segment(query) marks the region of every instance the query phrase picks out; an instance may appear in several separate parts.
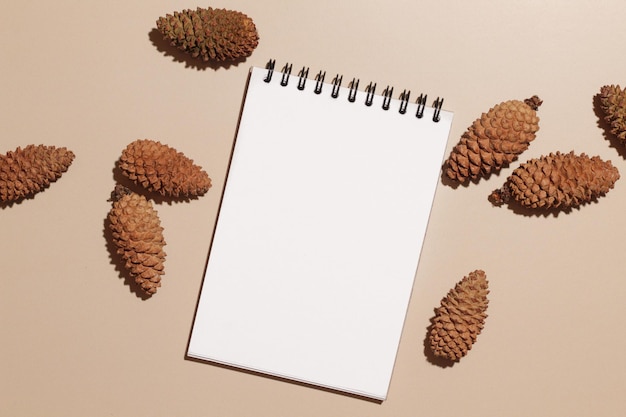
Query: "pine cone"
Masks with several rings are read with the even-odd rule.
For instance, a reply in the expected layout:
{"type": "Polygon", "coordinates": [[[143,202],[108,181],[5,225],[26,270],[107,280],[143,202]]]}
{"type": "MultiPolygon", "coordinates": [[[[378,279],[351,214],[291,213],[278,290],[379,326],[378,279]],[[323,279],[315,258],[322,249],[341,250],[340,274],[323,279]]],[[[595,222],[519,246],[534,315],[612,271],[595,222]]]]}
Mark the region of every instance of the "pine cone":
{"type": "Polygon", "coordinates": [[[60,148],[42,145],[28,145],[23,150],[19,147],[14,151],[9,151],[4,155],[0,155],[0,201],[7,202],[13,202],[41,191],[51,183],[59,178],[70,166],[75,156],[73,152],[64,147],[60,148]]]}
{"type": "Polygon", "coordinates": [[[161,277],[164,273],[164,263],[166,255],[163,248],[166,244],[163,235],[158,214],[149,201],[143,196],[133,192],[122,186],[117,186],[112,197],[113,205],[108,216],[112,233],[113,241],[117,247],[117,251],[125,262],[125,267],[140,286],[147,294],[153,295],[161,285],[161,277]]]}
{"type": "Polygon", "coordinates": [[[472,347],[483,328],[487,316],[486,312],[488,305],[487,295],[489,291],[485,272],[481,270],[475,270],[461,280],[441,301],[441,306],[437,309],[429,335],[430,347],[435,356],[454,361],[460,360],[472,347]]]}
{"type": "Polygon", "coordinates": [[[536,138],[535,134],[539,129],[539,119],[535,113],[542,102],[536,95],[523,101],[513,100],[503,102],[495,106],[485,113],[470,126],[462,136],[458,144],[453,148],[445,165],[445,173],[450,179],[461,183],[486,177],[511,163],[520,154],[528,148],[530,142],[536,138]]]}
{"type": "Polygon", "coordinates": [[[259,37],[253,20],[241,12],[223,9],[214,9],[210,7],[206,9],[198,7],[197,10],[186,10],[161,17],[157,20],[157,28],[170,43],[193,57],[208,61],[224,61],[237,59],[250,56],[258,44],[259,37]]]}
{"type": "Polygon", "coordinates": [[[512,199],[523,207],[538,209],[560,209],[565,210],[576,207],[589,202],[605,194],[612,188],[620,176],[618,169],[612,165],[611,161],[603,161],[599,156],[589,157],[585,154],[575,155],[573,151],[567,154],[558,152],[530,160],[516,168],[501,188],[492,192],[489,198],[494,205],[506,204],[512,199]]]}
{"type": "Polygon", "coordinates": [[[605,115],[604,120],[610,124],[611,132],[618,137],[621,141],[626,142],[626,90],[622,90],[619,85],[604,85],[600,91],[600,106],[605,115]]]}
{"type": "Polygon", "coordinates": [[[152,192],[157,192],[163,195],[178,197],[196,197],[205,194],[211,186],[211,180],[204,170],[183,154],[172,148],[157,141],[144,139],[131,142],[123,151],[119,163],[122,173],[137,184],[152,192]]]}

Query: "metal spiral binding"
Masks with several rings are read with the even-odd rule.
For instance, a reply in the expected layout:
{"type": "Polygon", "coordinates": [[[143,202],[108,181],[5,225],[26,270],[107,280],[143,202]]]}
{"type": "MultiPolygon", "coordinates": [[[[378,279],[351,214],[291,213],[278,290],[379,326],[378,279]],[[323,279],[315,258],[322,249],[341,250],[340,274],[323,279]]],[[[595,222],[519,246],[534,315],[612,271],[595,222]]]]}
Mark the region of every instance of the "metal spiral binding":
{"type": "Polygon", "coordinates": [[[303,67],[301,71],[300,71],[298,75],[299,79],[298,82],[298,87],[297,85],[298,90],[304,90],[309,71],[309,70],[308,66],[307,68],[303,67]]]}
{"type": "Polygon", "coordinates": [[[356,95],[358,90],[359,80],[353,78],[352,82],[350,83],[350,87],[348,97],[348,101],[353,103],[356,99],[356,95]]]}
{"type": "Polygon", "coordinates": [[[440,119],[440,114],[442,109],[443,103],[443,98],[438,97],[435,101],[434,106],[435,111],[433,117],[433,121],[437,123],[440,119]]]}
{"type": "Polygon", "coordinates": [[[291,73],[292,69],[292,64],[287,64],[283,67],[282,72],[282,76],[280,84],[282,86],[286,86],[288,85],[289,77],[291,73]]]}
{"type": "Polygon", "coordinates": [[[410,94],[410,90],[404,90],[400,95],[400,97],[399,97],[401,101],[399,111],[399,113],[404,114],[406,113],[407,108],[409,101],[410,94]]]}
{"type": "MultiPolygon", "coordinates": [[[[399,96],[400,104],[398,110],[400,114],[406,114],[409,102],[410,90],[403,90],[399,96]]],[[[426,105],[427,95],[421,93],[416,101],[417,107],[415,117],[420,119],[423,117],[426,105]]],[[[383,91],[382,95],[383,99],[382,110],[389,110],[394,88],[388,85],[383,91]]],[[[344,75],[337,74],[332,81],[332,86],[331,97],[335,99],[339,97],[340,89],[344,75]]],[[[359,79],[353,78],[349,85],[348,98],[348,102],[355,102],[357,97],[359,83],[359,79]]],[[[376,88],[376,83],[370,82],[365,90],[366,95],[364,103],[367,106],[372,106],[376,88]]],[[[297,86],[298,90],[304,90],[308,77],[309,71],[309,67],[303,67],[298,74],[298,82],[297,86]]],[[[282,73],[280,85],[287,87],[292,70],[292,64],[286,63],[280,72],[282,73]]],[[[321,94],[326,74],[326,71],[319,71],[315,77],[315,86],[314,90],[315,94],[321,94]]],[[[434,113],[432,119],[435,123],[439,121],[443,105],[443,98],[437,97],[433,104],[434,113]]],[[[272,59],[266,64],[267,74],[264,80],[267,83],[271,82],[275,67],[275,60],[272,59]]]]}
{"type": "Polygon", "coordinates": [[[333,80],[332,82],[333,88],[332,87],[331,97],[333,98],[337,98],[339,94],[339,89],[341,85],[343,77],[342,75],[337,74],[333,80]]]}
{"type": "Polygon", "coordinates": [[[387,110],[390,108],[390,104],[393,92],[393,87],[391,87],[387,86],[383,92],[383,101],[382,108],[383,110],[387,110]]]}
{"type": "Polygon", "coordinates": [[[422,118],[426,104],[427,95],[421,94],[420,95],[417,100],[418,108],[417,107],[416,117],[418,118],[422,118]]]}
{"type": "Polygon", "coordinates": [[[315,81],[316,81],[316,85],[314,91],[316,94],[320,94],[322,92],[322,88],[326,73],[324,70],[324,72],[320,71],[316,76],[315,81]]]}
{"type": "Polygon", "coordinates": [[[371,106],[373,101],[375,91],[376,87],[376,83],[372,84],[372,82],[370,82],[370,83],[366,88],[366,96],[365,105],[367,106],[371,106]]]}
{"type": "Polygon", "coordinates": [[[267,63],[266,68],[269,71],[264,79],[265,82],[268,83],[270,82],[274,71],[275,65],[275,60],[272,59],[267,63]]]}

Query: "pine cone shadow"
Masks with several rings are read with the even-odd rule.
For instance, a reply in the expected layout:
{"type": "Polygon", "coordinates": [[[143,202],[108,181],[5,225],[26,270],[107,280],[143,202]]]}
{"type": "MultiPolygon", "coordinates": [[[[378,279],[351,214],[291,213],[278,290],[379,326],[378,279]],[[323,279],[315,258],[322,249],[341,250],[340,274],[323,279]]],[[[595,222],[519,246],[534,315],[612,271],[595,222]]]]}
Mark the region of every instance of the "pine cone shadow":
{"type": "Polygon", "coordinates": [[[125,263],[121,255],[117,253],[117,247],[114,242],[108,216],[105,216],[103,227],[103,233],[106,243],[106,247],[110,256],[111,262],[115,267],[119,274],[119,278],[124,279],[124,285],[128,286],[131,293],[133,293],[139,298],[145,301],[151,298],[151,295],[142,290],[140,286],[136,283],[134,279],[125,267],[125,263]]]}
{"type": "Polygon", "coordinates": [[[430,318],[430,324],[427,328],[426,334],[423,343],[423,351],[426,358],[428,362],[434,365],[442,368],[446,368],[454,366],[456,362],[449,359],[437,356],[434,354],[430,346],[430,334],[434,326],[434,322],[435,316],[430,318]]]}
{"type": "Polygon", "coordinates": [[[23,197],[22,197],[16,200],[6,201],[0,201],[0,210],[2,210],[10,208],[15,205],[20,205],[26,200],[30,200],[34,199],[35,195],[31,195],[23,197]]]}
{"type": "MultiPolygon", "coordinates": [[[[534,209],[522,206],[514,201],[511,201],[499,207],[509,209],[515,214],[527,217],[541,217],[545,218],[552,217],[556,218],[560,215],[569,215],[574,212],[580,210],[589,205],[598,203],[598,198],[595,198],[590,201],[576,207],[560,208],[538,209],[534,209]]],[[[493,208],[499,208],[495,204],[493,208]]]]}
{"type": "Polygon", "coordinates": [[[602,110],[600,98],[600,92],[593,96],[593,107],[594,113],[598,119],[597,126],[603,131],[603,135],[605,140],[609,141],[609,147],[614,148],[622,159],[626,159],[626,146],[622,142],[616,135],[611,132],[611,127],[609,122],[605,120],[605,115],[603,110],[602,110]]]}
{"type": "Polygon", "coordinates": [[[468,187],[469,183],[461,183],[457,181],[455,181],[448,177],[445,172],[448,163],[444,163],[441,168],[440,176],[440,180],[443,185],[446,186],[453,188],[451,189],[456,189],[460,187],[460,186],[467,187],[468,187]]]}
{"type": "Polygon", "coordinates": [[[447,176],[445,172],[448,165],[444,163],[441,168],[441,173],[440,177],[441,183],[445,186],[451,187],[452,189],[456,189],[460,187],[468,188],[473,185],[477,185],[479,183],[483,181],[488,181],[492,177],[499,177],[502,170],[506,170],[510,166],[508,165],[503,166],[498,170],[484,175],[475,179],[469,179],[465,182],[456,181],[447,176]]]}
{"type": "Polygon", "coordinates": [[[187,53],[179,49],[164,38],[162,34],[157,28],[153,28],[149,33],[148,36],[151,42],[159,52],[163,53],[167,57],[172,57],[173,62],[184,63],[186,68],[193,68],[197,70],[202,71],[209,69],[216,70],[223,68],[227,69],[231,66],[236,66],[245,62],[247,58],[243,57],[236,60],[228,61],[205,61],[193,57],[187,53]]]}
{"type": "Polygon", "coordinates": [[[20,205],[27,201],[33,200],[37,198],[38,194],[42,193],[49,189],[58,179],[53,180],[46,184],[42,185],[40,190],[26,195],[19,198],[15,200],[7,201],[0,201],[0,211],[11,207],[15,205],[20,205]]]}
{"type": "Polygon", "coordinates": [[[561,214],[565,215],[571,212],[572,210],[571,208],[567,209],[545,209],[541,210],[524,207],[514,202],[509,202],[501,207],[508,209],[517,215],[521,215],[525,217],[557,217],[561,214]]]}

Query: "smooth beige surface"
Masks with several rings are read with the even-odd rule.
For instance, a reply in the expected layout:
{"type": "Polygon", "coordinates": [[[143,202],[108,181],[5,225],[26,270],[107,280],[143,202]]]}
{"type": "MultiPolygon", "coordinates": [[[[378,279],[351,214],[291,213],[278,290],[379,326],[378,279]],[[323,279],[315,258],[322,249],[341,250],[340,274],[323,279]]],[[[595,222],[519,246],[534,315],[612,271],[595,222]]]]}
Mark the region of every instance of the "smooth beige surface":
{"type": "Polygon", "coordinates": [[[296,416],[300,417],[465,416],[620,416],[626,414],[626,339],[623,320],[626,316],[626,267],[624,263],[626,177],[598,202],[561,215],[524,215],[505,208],[493,208],[486,198],[521,161],[557,150],[583,152],[611,160],[626,175],[626,149],[606,135],[593,105],[601,85],[626,83],[626,3],[619,1],[334,1],[230,1],[210,5],[243,11],[255,20],[261,37],[259,46],[246,62],[228,66],[197,65],[164,44],[155,29],[156,18],[170,12],[209,5],[183,1],[18,1],[5,4],[0,32],[0,142],[3,152],[32,143],[69,147],[77,157],[67,173],[43,193],[20,203],[0,208],[0,416],[296,416]],[[538,94],[543,100],[539,136],[516,163],[497,176],[466,187],[439,186],[387,402],[379,403],[185,359],[185,352],[237,122],[249,66],[263,66],[270,58],[318,71],[385,85],[445,97],[444,108],[455,113],[449,149],[476,117],[500,101],[538,94]],[[109,195],[118,179],[114,164],[125,145],[138,138],[158,139],[185,153],[208,171],[215,184],[205,197],[186,203],[158,203],[167,242],[166,275],[158,295],[146,301],[136,294],[112,259],[104,230],[109,195]],[[443,295],[463,276],[478,268],[486,270],[491,289],[487,323],[474,348],[460,363],[446,368],[429,361],[424,351],[426,328],[443,295]]]}

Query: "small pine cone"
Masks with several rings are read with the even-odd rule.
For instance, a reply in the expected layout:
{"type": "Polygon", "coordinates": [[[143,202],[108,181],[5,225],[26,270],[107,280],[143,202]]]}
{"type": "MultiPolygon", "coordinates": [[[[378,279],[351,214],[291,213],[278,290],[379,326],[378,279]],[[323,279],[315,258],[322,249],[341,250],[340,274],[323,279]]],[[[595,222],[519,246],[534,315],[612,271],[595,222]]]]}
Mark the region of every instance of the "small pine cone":
{"type": "Polygon", "coordinates": [[[259,37],[253,20],[241,12],[223,9],[203,8],[198,7],[197,10],[186,10],[161,17],[157,20],[157,28],[172,45],[196,58],[206,61],[228,61],[250,56],[258,44],[259,37]]]}
{"type": "Polygon", "coordinates": [[[589,202],[607,193],[612,188],[620,176],[618,169],[612,165],[611,161],[603,161],[599,156],[589,157],[585,154],[575,155],[573,151],[566,154],[558,152],[527,161],[514,170],[501,188],[493,191],[489,198],[494,205],[506,204],[512,199],[523,207],[535,209],[560,209],[565,210],[576,207],[589,202]]]}
{"type": "Polygon", "coordinates": [[[163,249],[165,242],[159,217],[151,202],[141,195],[133,192],[122,186],[117,186],[112,197],[113,205],[108,215],[114,243],[117,247],[117,253],[121,255],[126,268],[139,286],[148,294],[153,295],[161,285],[161,277],[164,273],[164,264],[166,255],[163,249]]]}
{"type": "Polygon", "coordinates": [[[487,316],[486,312],[488,305],[487,295],[489,291],[485,272],[481,270],[475,270],[461,280],[441,301],[441,306],[437,309],[429,335],[430,348],[435,356],[454,361],[460,360],[472,347],[483,328],[487,316]]]}
{"type": "Polygon", "coordinates": [[[626,142],[626,90],[622,90],[619,85],[604,85],[600,91],[600,106],[605,115],[604,120],[610,124],[611,132],[618,137],[621,141],[626,142]]]}
{"type": "Polygon", "coordinates": [[[145,139],[132,142],[123,150],[119,163],[122,173],[137,184],[152,192],[157,192],[162,195],[177,197],[197,197],[205,194],[211,186],[211,180],[205,171],[182,153],[157,141],[145,139]]]}
{"type": "Polygon", "coordinates": [[[462,136],[459,142],[452,150],[445,164],[445,173],[450,179],[461,183],[486,177],[502,168],[507,166],[529,147],[530,142],[535,139],[536,133],[539,129],[539,119],[536,112],[542,102],[536,95],[523,101],[511,100],[503,102],[495,106],[485,113],[470,126],[462,136]]]}
{"type": "Polygon", "coordinates": [[[64,147],[58,148],[53,146],[37,145],[28,145],[22,150],[19,146],[15,151],[9,151],[4,155],[0,155],[0,202],[13,202],[41,191],[51,183],[59,178],[70,166],[75,156],[73,152],[64,147]]]}

